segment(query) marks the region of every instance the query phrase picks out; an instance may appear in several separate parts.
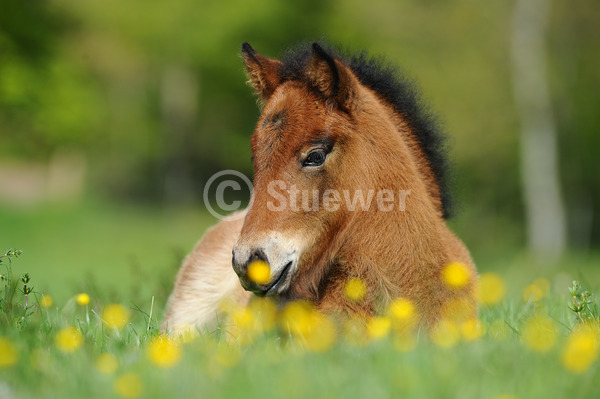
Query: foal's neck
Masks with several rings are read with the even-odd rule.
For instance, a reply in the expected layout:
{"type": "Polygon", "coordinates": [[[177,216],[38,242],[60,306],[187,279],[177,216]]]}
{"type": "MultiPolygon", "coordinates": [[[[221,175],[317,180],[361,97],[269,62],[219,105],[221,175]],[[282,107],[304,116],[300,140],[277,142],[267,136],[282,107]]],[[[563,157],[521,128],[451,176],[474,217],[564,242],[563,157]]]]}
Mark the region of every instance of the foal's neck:
{"type": "Polygon", "coordinates": [[[378,148],[381,166],[373,169],[380,174],[365,175],[366,184],[375,184],[377,189],[392,190],[394,197],[394,204],[389,211],[356,212],[352,215],[344,232],[343,242],[338,251],[336,259],[346,274],[350,276],[358,276],[367,280],[368,286],[379,286],[377,298],[370,298],[375,302],[383,302],[417,286],[411,279],[417,265],[422,279],[428,274],[436,271],[435,265],[443,262],[444,252],[440,250],[445,227],[438,187],[432,172],[409,126],[387,105],[385,114],[380,110],[380,118],[366,129],[374,134],[370,139],[387,148],[378,148]]]}

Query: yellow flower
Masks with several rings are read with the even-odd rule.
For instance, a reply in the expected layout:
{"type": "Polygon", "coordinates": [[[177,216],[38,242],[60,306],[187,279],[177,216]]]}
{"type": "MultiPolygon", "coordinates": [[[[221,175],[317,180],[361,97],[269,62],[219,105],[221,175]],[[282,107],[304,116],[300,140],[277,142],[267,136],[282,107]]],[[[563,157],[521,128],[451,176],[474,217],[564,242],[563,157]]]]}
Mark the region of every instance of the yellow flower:
{"type": "Polygon", "coordinates": [[[256,297],[249,305],[250,310],[251,309],[255,322],[254,328],[259,332],[271,331],[275,326],[277,313],[277,306],[275,302],[269,298],[260,298],[256,297]]]}
{"type": "Polygon", "coordinates": [[[377,316],[370,319],[367,324],[367,331],[370,338],[374,340],[378,340],[386,337],[389,333],[391,326],[391,322],[390,318],[386,317],[379,317],[377,316]]]}
{"type": "Polygon", "coordinates": [[[7,367],[13,365],[18,361],[19,357],[16,346],[9,339],[5,337],[0,337],[0,367],[7,367]]]}
{"type": "Polygon", "coordinates": [[[146,350],[147,356],[151,363],[162,368],[169,368],[174,366],[181,360],[182,354],[182,349],[179,343],[168,337],[161,335],[151,339],[146,350]]]}
{"type": "Polygon", "coordinates": [[[430,333],[430,337],[435,344],[443,348],[450,348],[456,345],[460,338],[460,331],[455,323],[447,319],[443,319],[437,323],[437,324],[430,333]]]}
{"type": "Polygon", "coordinates": [[[127,325],[129,321],[130,317],[130,313],[128,309],[123,306],[119,304],[110,304],[105,307],[102,312],[102,318],[106,325],[112,328],[121,329],[127,325]]]}
{"type": "Polygon", "coordinates": [[[60,330],[55,337],[55,344],[58,349],[63,352],[68,353],[74,352],[82,346],[84,340],[83,336],[79,330],[73,326],[69,326],[71,327],[66,327],[60,330]]]}
{"type": "Polygon", "coordinates": [[[95,362],[95,367],[100,373],[107,374],[113,374],[117,370],[119,366],[119,362],[115,355],[108,353],[104,353],[99,355],[95,362]]]}
{"type": "Polygon", "coordinates": [[[406,298],[398,298],[391,303],[388,309],[388,313],[389,317],[393,320],[395,325],[404,327],[405,326],[411,326],[415,323],[416,319],[416,312],[415,307],[412,301],[406,298]]]}
{"type": "Polygon", "coordinates": [[[541,352],[546,352],[553,348],[556,343],[558,334],[555,324],[549,317],[542,315],[537,315],[530,318],[524,325],[522,333],[522,337],[524,344],[534,351],[541,352]]]}
{"type": "Polygon", "coordinates": [[[51,307],[53,303],[53,300],[51,296],[49,295],[43,295],[40,300],[40,306],[47,308],[51,307]]]}
{"type": "Polygon", "coordinates": [[[446,319],[458,324],[467,320],[471,319],[476,318],[477,312],[475,305],[472,300],[471,296],[461,296],[448,299],[448,300],[443,306],[442,316],[446,319]]]}
{"type": "Polygon", "coordinates": [[[500,302],[504,297],[506,290],[505,284],[502,278],[498,275],[494,273],[485,273],[481,275],[479,282],[479,299],[481,304],[488,305],[494,305],[500,302]]]}
{"type": "Polygon", "coordinates": [[[81,306],[85,306],[89,304],[90,300],[90,298],[88,294],[84,293],[81,293],[76,296],[76,300],[77,304],[81,306]]]}
{"type": "Polygon", "coordinates": [[[280,321],[283,328],[297,335],[306,335],[311,328],[312,318],[311,316],[314,310],[311,304],[305,301],[295,301],[286,305],[282,313],[280,321]]]}
{"type": "Polygon", "coordinates": [[[323,352],[332,346],[337,336],[337,331],[334,323],[329,317],[316,311],[309,302],[302,301],[296,301],[287,305],[284,309],[280,321],[283,328],[288,330],[298,338],[301,342],[305,343],[308,349],[317,352],[323,352]]]}
{"type": "Polygon", "coordinates": [[[135,398],[139,396],[142,392],[143,388],[141,380],[137,374],[132,372],[130,372],[122,375],[114,381],[113,387],[114,391],[119,395],[124,398],[135,398]]]}
{"type": "Polygon", "coordinates": [[[460,328],[462,336],[464,341],[473,341],[478,339],[482,337],[484,333],[484,329],[481,323],[476,319],[472,319],[462,322],[460,328]]]}
{"type": "Polygon", "coordinates": [[[598,358],[600,350],[600,332],[596,326],[590,325],[579,325],[570,333],[561,357],[562,363],[565,368],[573,373],[578,374],[584,373],[598,358]]]}
{"type": "Polygon", "coordinates": [[[255,319],[253,311],[249,308],[239,306],[231,312],[231,320],[233,324],[229,330],[229,332],[240,344],[249,344],[254,340],[257,331],[255,319]]]}
{"type": "Polygon", "coordinates": [[[550,286],[550,282],[543,278],[538,278],[531,284],[526,287],[523,293],[523,297],[524,301],[529,301],[536,302],[546,296],[549,290],[550,286]]]}
{"type": "Polygon", "coordinates": [[[247,274],[250,279],[254,282],[258,284],[266,284],[270,279],[270,269],[269,265],[265,262],[260,260],[257,260],[250,263],[247,269],[247,274]]]}
{"type": "Polygon", "coordinates": [[[254,319],[253,312],[247,307],[239,307],[232,311],[231,318],[239,329],[248,330],[252,328],[254,323],[254,319]]]}
{"type": "Polygon", "coordinates": [[[329,349],[334,343],[337,336],[337,332],[336,327],[332,320],[326,315],[316,312],[312,312],[310,319],[310,327],[304,338],[305,338],[308,349],[314,352],[323,352],[329,349]]]}
{"type": "Polygon", "coordinates": [[[358,302],[365,296],[366,292],[366,286],[362,279],[356,278],[351,278],[345,283],[344,290],[345,294],[350,300],[358,302]]]}
{"type": "Polygon", "coordinates": [[[442,270],[442,279],[444,283],[448,286],[452,288],[462,288],[468,284],[470,280],[470,272],[467,266],[460,262],[449,262],[442,270]]]}

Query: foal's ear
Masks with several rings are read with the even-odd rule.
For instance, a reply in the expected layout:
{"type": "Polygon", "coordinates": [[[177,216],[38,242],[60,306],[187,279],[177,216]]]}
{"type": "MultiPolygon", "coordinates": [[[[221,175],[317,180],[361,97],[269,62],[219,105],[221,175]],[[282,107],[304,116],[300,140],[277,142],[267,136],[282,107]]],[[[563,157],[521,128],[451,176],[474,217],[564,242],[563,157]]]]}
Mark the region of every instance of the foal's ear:
{"type": "Polygon", "coordinates": [[[264,101],[268,99],[273,93],[281,81],[279,74],[279,69],[281,65],[280,61],[273,59],[267,58],[257,53],[247,42],[242,44],[242,56],[249,79],[249,83],[254,89],[256,94],[264,101]]]}
{"type": "Polygon", "coordinates": [[[348,110],[351,108],[355,92],[355,83],[351,72],[344,64],[330,56],[318,43],[313,43],[312,47],[313,53],[307,72],[307,76],[315,88],[319,91],[326,97],[334,101],[343,109],[348,110]]]}

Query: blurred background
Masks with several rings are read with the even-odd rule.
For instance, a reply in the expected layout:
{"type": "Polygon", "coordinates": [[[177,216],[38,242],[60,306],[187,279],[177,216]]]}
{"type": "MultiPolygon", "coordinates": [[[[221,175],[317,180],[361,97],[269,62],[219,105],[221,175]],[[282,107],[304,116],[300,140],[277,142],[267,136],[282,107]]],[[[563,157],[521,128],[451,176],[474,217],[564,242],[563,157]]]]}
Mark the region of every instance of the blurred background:
{"type": "Polygon", "coordinates": [[[600,10],[596,0],[509,0],[488,1],[464,0],[309,0],[301,2],[276,1],[148,0],[144,1],[0,0],[0,249],[16,248],[25,251],[14,270],[31,272],[35,289],[65,300],[78,291],[149,301],[149,294],[165,299],[182,258],[210,225],[218,221],[203,208],[202,191],[208,178],[220,169],[236,169],[252,177],[249,140],[259,112],[245,76],[238,49],[245,40],[262,54],[277,58],[287,47],[300,41],[320,39],[383,55],[415,78],[450,137],[458,211],[449,224],[466,243],[481,270],[506,270],[558,279],[559,285],[575,275],[600,269],[600,169],[598,165],[600,142],[600,10]]]}

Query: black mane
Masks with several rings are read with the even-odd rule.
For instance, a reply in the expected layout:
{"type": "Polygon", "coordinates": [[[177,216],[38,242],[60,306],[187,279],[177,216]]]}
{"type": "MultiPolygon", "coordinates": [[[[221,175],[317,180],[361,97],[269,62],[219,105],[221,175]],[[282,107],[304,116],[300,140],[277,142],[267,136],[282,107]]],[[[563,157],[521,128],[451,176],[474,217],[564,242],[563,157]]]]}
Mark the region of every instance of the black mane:
{"type": "MultiPolygon", "coordinates": [[[[350,68],[362,84],[370,88],[389,103],[400,114],[410,127],[428,161],[439,188],[443,217],[448,219],[452,214],[452,201],[448,174],[449,164],[447,157],[447,150],[446,137],[434,115],[430,111],[428,106],[422,102],[414,82],[402,73],[382,57],[371,57],[364,51],[352,53],[346,50],[336,49],[327,44],[319,43],[328,55],[341,61],[350,68]]],[[[312,47],[310,43],[305,43],[287,51],[283,57],[280,73],[284,79],[302,79],[305,68],[312,56],[312,47]]]]}

